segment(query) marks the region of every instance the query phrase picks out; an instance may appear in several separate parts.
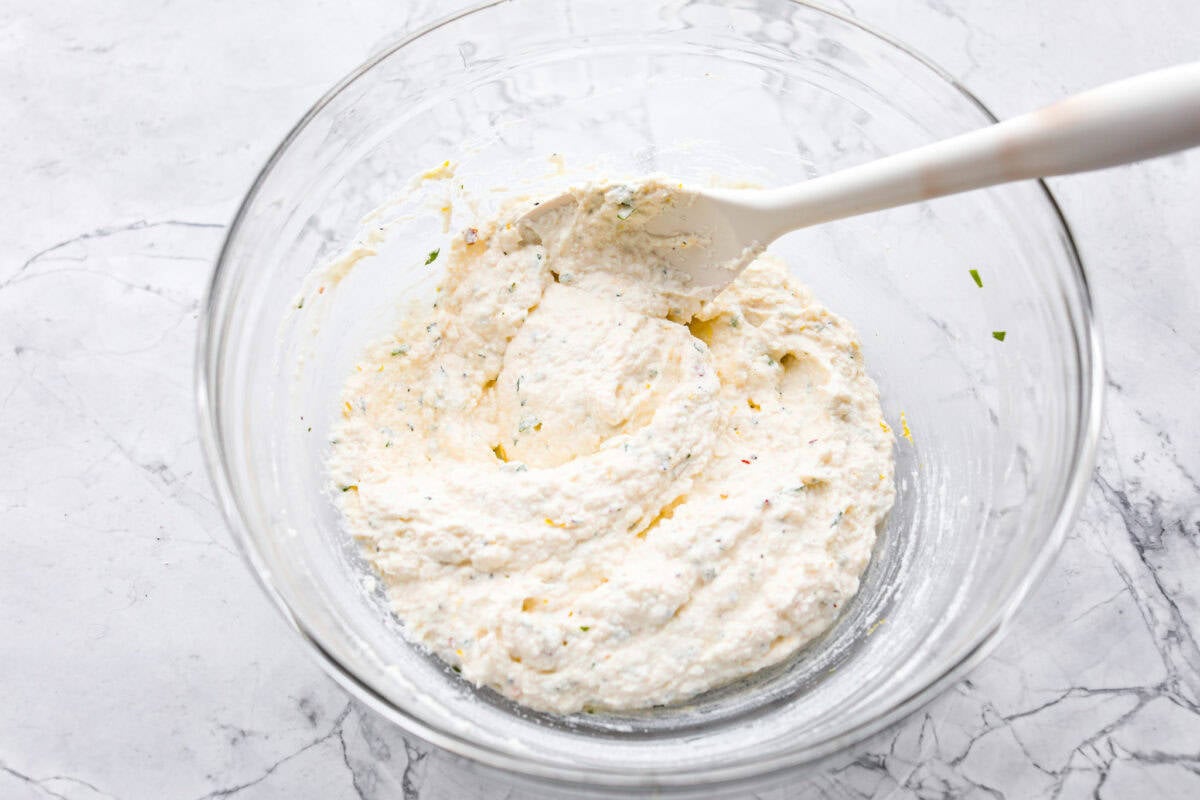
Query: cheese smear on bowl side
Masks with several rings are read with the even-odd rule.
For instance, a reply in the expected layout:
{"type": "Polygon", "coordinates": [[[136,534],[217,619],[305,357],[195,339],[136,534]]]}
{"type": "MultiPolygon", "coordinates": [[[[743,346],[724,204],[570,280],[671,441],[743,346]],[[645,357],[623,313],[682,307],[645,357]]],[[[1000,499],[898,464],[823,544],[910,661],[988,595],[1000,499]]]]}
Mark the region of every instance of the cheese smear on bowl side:
{"type": "Polygon", "coordinates": [[[687,293],[688,278],[669,267],[664,254],[687,239],[655,237],[643,227],[673,197],[670,183],[650,178],[627,186],[584,186],[531,232],[515,207],[457,236],[446,253],[446,277],[434,306],[408,316],[394,335],[369,347],[346,385],[328,467],[345,523],[377,570],[408,639],[432,651],[472,682],[540,711],[630,710],[682,701],[786,659],[829,628],[857,590],[881,522],[894,502],[892,438],[851,326],[822,306],[770,255],[761,256],[715,298],[705,303],[687,293]]]}

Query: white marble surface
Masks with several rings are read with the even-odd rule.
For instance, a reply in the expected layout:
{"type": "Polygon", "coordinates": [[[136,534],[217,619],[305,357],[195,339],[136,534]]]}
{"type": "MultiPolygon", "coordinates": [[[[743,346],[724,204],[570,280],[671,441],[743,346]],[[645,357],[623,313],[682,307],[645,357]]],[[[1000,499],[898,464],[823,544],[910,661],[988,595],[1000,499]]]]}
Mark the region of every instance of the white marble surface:
{"type": "MultiPolygon", "coordinates": [[[[397,731],[349,699],[311,661],[250,577],[219,518],[200,460],[192,408],[192,363],[198,304],[227,220],[268,152],[317,95],[386,40],[450,8],[443,1],[160,3],[9,0],[0,5],[0,539],[0,798],[468,798],[524,795],[397,731]]],[[[1053,183],[1090,269],[1108,351],[1108,407],[1100,463],[1082,514],[1056,564],[995,656],[927,709],[829,766],[759,793],[763,797],[1200,797],[1200,428],[1196,425],[1200,372],[1200,151],[1053,183]]],[[[849,0],[842,8],[897,35],[939,61],[1003,116],[1105,80],[1200,56],[1200,5],[1186,0],[849,0]]]]}

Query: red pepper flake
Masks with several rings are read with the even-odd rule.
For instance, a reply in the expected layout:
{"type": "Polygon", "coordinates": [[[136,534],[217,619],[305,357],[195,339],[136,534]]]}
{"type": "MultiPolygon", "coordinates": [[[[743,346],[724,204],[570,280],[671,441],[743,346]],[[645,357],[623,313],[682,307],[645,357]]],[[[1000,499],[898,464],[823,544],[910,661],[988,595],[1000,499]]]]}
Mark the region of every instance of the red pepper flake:
{"type": "Polygon", "coordinates": [[[323,294],[325,290],[325,288],[326,287],[323,286],[319,287],[318,292],[319,294],[323,294]]]}
{"type": "Polygon", "coordinates": [[[751,461],[743,458],[744,459],[740,459],[742,463],[747,464],[747,465],[751,464],[751,461]]]}
{"type": "Polygon", "coordinates": [[[809,445],[815,444],[818,440],[819,439],[813,439],[808,442],[809,445]]]}

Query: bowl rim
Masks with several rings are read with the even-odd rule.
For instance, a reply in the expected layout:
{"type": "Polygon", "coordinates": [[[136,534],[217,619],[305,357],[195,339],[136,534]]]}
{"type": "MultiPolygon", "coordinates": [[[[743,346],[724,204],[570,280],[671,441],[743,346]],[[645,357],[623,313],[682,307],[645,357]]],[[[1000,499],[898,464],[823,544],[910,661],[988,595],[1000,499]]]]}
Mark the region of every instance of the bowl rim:
{"type": "MultiPolygon", "coordinates": [[[[302,131],[345,89],[392,54],[428,34],[457,21],[512,0],[483,0],[421,26],[375,53],[326,91],[288,132],[259,171],[229,224],[201,307],[195,356],[194,385],[201,450],[222,516],[255,579],[289,625],[309,645],[320,667],[354,698],[409,733],[451,753],[492,768],[563,785],[615,790],[652,786],[668,790],[732,784],[750,779],[764,780],[813,763],[860,742],[904,720],[938,696],[986,658],[1005,635],[1019,609],[1054,561],[1087,491],[1096,459],[1103,413],[1103,355],[1090,286],[1072,230],[1053,193],[1041,179],[1036,181],[1059,225],[1077,289],[1081,315],[1076,343],[1080,364],[1081,415],[1069,475],[1048,536],[1021,581],[965,653],[924,686],[840,734],[812,746],[730,766],[717,766],[680,772],[669,769],[634,774],[611,768],[565,766],[523,758],[438,728],[393,703],[347,667],[293,611],[269,579],[270,571],[250,536],[229,479],[214,400],[218,381],[209,366],[219,363],[222,342],[216,330],[218,300],[228,276],[226,264],[236,236],[268,177],[302,131]]],[[[858,29],[907,55],[955,90],[994,124],[1000,120],[988,107],[946,70],[909,46],[869,24],[810,0],[784,0],[858,29]]]]}

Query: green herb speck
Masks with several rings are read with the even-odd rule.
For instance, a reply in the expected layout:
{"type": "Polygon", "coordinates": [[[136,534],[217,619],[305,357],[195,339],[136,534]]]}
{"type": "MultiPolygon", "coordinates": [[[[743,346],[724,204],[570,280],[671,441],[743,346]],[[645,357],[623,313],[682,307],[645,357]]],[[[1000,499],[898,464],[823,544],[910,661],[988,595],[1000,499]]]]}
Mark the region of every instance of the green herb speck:
{"type": "Polygon", "coordinates": [[[580,626],[580,630],[584,632],[586,632],[590,630],[590,626],[580,626]]]}
{"type": "Polygon", "coordinates": [[[977,269],[970,269],[969,273],[975,283],[979,288],[983,288],[983,283],[980,275],[977,269]]]}
{"type": "Polygon", "coordinates": [[[395,349],[390,352],[393,357],[407,354],[409,350],[409,345],[401,345],[395,349]]]}
{"type": "Polygon", "coordinates": [[[425,265],[428,265],[434,262],[437,258],[440,252],[440,248],[433,250],[429,252],[425,261],[425,265]]]}
{"type": "Polygon", "coordinates": [[[298,310],[303,308],[304,304],[304,300],[305,299],[301,298],[298,303],[296,307],[298,310]]]}
{"type": "Polygon", "coordinates": [[[1006,331],[993,331],[992,334],[993,338],[999,341],[1003,342],[1006,337],[1006,331]]]}

